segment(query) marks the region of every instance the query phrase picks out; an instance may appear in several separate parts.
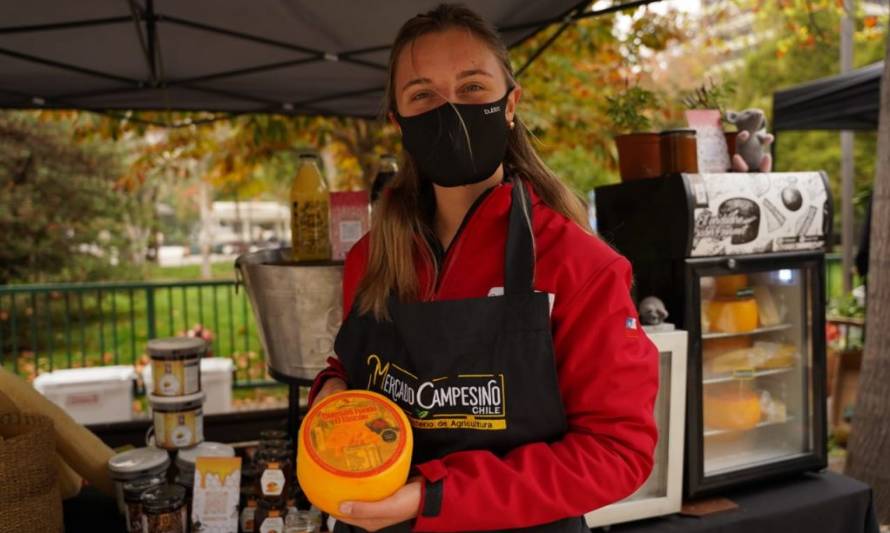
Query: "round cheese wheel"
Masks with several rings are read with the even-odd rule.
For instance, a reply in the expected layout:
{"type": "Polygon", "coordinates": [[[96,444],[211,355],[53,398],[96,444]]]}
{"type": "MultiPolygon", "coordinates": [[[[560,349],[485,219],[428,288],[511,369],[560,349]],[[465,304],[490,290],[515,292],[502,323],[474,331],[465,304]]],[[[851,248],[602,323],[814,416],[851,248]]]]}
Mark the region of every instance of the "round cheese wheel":
{"type": "Polygon", "coordinates": [[[758,328],[758,310],[756,300],[752,297],[742,299],[716,299],[709,302],[707,313],[711,331],[731,333],[741,333],[753,331],[758,328]]]}
{"type": "Polygon", "coordinates": [[[708,429],[731,430],[746,430],[757,426],[761,419],[761,408],[760,399],[757,393],[748,389],[731,387],[717,392],[706,392],[704,396],[703,414],[704,424],[708,429]]]}
{"type": "Polygon", "coordinates": [[[341,503],[347,501],[377,501],[392,495],[405,484],[410,469],[413,445],[413,436],[409,422],[403,411],[395,404],[381,395],[367,391],[352,390],[337,393],[325,398],[312,407],[301,424],[298,439],[297,474],[300,485],[310,501],[320,509],[336,517],[341,503]]]}

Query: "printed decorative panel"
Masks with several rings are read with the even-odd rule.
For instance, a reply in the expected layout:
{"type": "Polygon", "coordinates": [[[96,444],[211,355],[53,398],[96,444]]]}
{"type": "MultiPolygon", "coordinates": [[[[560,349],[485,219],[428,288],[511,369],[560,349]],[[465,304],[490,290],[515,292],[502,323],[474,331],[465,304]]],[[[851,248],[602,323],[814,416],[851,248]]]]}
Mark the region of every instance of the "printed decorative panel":
{"type": "Polygon", "coordinates": [[[825,176],[820,172],[789,172],[785,173],[737,173],[685,174],[694,205],[693,240],[689,256],[698,257],[820,249],[826,244],[831,225],[831,201],[825,176]]]}

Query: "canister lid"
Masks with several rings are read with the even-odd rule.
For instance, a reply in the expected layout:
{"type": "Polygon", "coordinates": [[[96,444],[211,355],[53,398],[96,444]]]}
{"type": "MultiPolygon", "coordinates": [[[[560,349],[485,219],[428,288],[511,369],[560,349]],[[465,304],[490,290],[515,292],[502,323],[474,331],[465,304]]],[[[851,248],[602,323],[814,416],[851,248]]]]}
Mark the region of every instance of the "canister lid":
{"type": "Polygon", "coordinates": [[[681,128],[679,129],[671,129],[662,131],[658,134],[663,136],[667,135],[678,134],[696,134],[696,129],[685,129],[681,128]]]}
{"type": "Polygon", "coordinates": [[[155,339],[148,340],[147,349],[150,357],[157,358],[178,358],[184,356],[201,354],[206,351],[207,342],[200,338],[183,336],[155,339]]]}
{"type": "Polygon", "coordinates": [[[205,401],[205,395],[204,391],[200,391],[190,395],[166,397],[167,396],[159,396],[149,393],[147,396],[153,409],[165,411],[174,411],[180,409],[185,410],[199,406],[205,401]]]}
{"type": "Polygon", "coordinates": [[[166,468],[169,464],[169,456],[167,451],[152,447],[144,447],[130,450],[117,454],[109,459],[107,464],[108,470],[112,473],[113,477],[129,477],[143,473],[146,473],[161,467],[166,468]]]}
{"type": "Polygon", "coordinates": [[[225,444],[214,442],[206,442],[206,441],[192,447],[180,449],[177,455],[176,462],[178,466],[193,469],[195,468],[196,459],[199,457],[234,457],[234,448],[225,444]]]}
{"type": "Polygon", "coordinates": [[[143,493],[141,500],[144,512],[156,514],[174,511],[185,503],[186,494],[186,490],[183,486],[174,484],[165,484],[149,489],[143,493]]]}

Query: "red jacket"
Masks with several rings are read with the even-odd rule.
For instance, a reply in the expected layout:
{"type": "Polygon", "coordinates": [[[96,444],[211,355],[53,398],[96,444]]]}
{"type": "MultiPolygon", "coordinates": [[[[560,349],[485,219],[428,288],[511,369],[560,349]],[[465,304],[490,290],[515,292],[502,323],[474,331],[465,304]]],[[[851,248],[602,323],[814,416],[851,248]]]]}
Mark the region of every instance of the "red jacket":
{"type": "MultiPolygon", "coordinates": [[[[415,531],[448,531],[522,528],[582,514],[627,497],[646,480],[652,468],[657,434],[652,411],[658,384],[658,351],[642,331],[629,292],[633,280],[629,263],[600,240],[582,231],[576,224],[546,206],[532,193],[536,254],[535,289],[555,295],[551,315],[552,333],[561,394],[570,426],[561,442],[524,444],[501,457],[486,451],[462,451],[415,467],[430,482],[443,481],[439,516],[417,516],[415,531]]],[[[485,297],[493,287],[503,287],[503,259],[512,183],[502,183],[483,199],[451,246],[443,266],[439,290],[433,292],[430,265],[418,263],[419,276],[427,288],[429,301],[485,297]]],[[[344,271],[344,314],[348,314],[369,256],[367,234],[347,255],[344,271]]],[[[310,395],[311,402],[324,378],[335,375],[346,379],[341,364],[332,358],[331,367],[320,374],[310,395]]]]}

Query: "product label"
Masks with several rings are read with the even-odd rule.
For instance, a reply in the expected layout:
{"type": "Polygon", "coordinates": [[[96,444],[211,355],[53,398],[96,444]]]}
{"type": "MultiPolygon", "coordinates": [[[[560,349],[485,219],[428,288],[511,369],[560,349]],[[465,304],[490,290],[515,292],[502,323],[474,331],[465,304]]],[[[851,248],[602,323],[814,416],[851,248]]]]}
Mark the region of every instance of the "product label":
{"type": "Polygon", "coordinates": [[[158,446],[165,448],[179,448],[192,446],[203,441],[203,416],[201,408],[191,411],[166,413],[157,411],[154,412],[154,431],[158,446]]]}
{"type": "Polygon", "coordinates": [[[284,529],[284,521],[282,517],[267,517],[263,522],[260,527],[259,531],[262,533],[283,533],[284,529]]]}
{"type": "Polygon", "coordinates": [[[349,244],[357,242],[361,237],[363,233],[363,225],[361,221],[345,220],[340,222],[339,228],[340,230],[340,241],[343,243],[349,243],[349,244]]]}
{"type": "Polygon", "coordinates": [[[366,474],[383,471],[397,459],[404,448],[406,428],[394,407],[367,395],[352,394],[342,395],[314,412],[308,421],[311,444],[308,448],[309,452],[317,462],[329,470],[342,475],[366,474]]]}
{"type": "Polygon", "coordinates": [[[252,532],[254,529],[254,522],[256,510],[256,507],[246,506],[242,511],[240,521],[242,531],[247,532],[252,532]]]}
{"type": "Polygon", "coordinates": [[[167,360],[152,360],[152,372],[154,383],[154,393],[163,396],[177,396],[193,394],[200,390],[200,359],[165,361],[167,360]]]}
{"type": "Polygon", "coordinates": [[[270,466],[264,470],[261,476],[261,480],[262,492],[264,496],[277,496],[281,495],[286,483],[285,477],[283,472],[276,463],[270,463],[270,466]]]}
{"type": "Polygon", "coordinates": [[[239,498],[241,457],[197,457],[193,488],[192,518],[194,523],[201,523],[201,532],[210,533],[229,533],[237,529],[238,517],[237,509],[239,498]]]}

